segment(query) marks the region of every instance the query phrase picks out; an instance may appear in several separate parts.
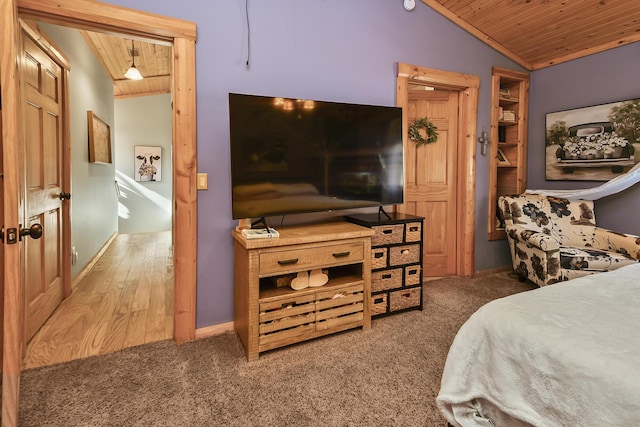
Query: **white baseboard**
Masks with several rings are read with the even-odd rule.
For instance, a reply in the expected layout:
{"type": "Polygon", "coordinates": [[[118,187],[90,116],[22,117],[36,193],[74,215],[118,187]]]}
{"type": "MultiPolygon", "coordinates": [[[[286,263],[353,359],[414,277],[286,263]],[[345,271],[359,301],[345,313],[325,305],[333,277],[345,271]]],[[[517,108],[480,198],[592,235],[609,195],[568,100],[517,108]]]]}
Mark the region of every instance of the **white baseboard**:
{"type": "Polygon", "coordinates": [[[76,289],[79,284],[91,270],[104,254],[116,238],[118,236],[118,232],[114,232],[112,235],[94,256],[85,266],[76,277],[72,281],[71,286],[72,292],[76,289]]]}

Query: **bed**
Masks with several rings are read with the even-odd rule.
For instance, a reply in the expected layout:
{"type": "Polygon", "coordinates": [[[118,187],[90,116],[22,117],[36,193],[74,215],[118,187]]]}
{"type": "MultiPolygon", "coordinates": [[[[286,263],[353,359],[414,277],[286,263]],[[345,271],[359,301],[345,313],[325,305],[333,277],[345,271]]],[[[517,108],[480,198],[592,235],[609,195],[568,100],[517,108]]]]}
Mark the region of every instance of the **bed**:
{"type": "Polygon", "coordinates": [[[587,276],[495,300],[482,307],[469,318],[456,335],[448,354],[436,403],[452,426],[475,426],[640,426],[640,264],[636,263],[616,270],[587,276]]]}

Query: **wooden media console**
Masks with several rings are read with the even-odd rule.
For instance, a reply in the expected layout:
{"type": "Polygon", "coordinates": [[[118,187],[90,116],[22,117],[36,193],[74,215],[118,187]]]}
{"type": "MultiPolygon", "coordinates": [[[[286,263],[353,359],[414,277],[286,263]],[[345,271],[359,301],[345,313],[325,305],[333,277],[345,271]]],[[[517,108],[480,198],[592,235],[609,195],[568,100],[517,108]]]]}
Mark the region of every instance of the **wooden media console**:
{"type": "Polygon", "coordinates": [[[345,222],[328,223],[279,228],[279,238],[247,239],[238,229],[232,232],[234,240],[234,321],[236,330],[245,349],[248,361],[257,360],[259,353],[298,342],[357,327],[370,328],[371,242],[372,230],[358,225],[345,222]],[[297,274],[319,269],[328,276],[328,282],[321,286],[293,290],[290,284],[297,274]]]}

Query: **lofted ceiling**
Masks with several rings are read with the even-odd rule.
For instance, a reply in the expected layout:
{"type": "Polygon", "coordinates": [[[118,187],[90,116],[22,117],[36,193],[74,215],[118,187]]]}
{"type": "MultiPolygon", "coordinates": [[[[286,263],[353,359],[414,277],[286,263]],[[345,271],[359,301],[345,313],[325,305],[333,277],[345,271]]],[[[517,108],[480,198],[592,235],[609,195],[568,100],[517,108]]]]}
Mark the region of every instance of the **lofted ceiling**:
{"type": "Polygon", "coordinates": [[[164,93],[169,93],[171,89],[172,49],[170,43],[152,42],[137,39],[133,40],[133,50],[135,65],[144,78],[140,80],[128,80],[123,76],[132,63],[132,39],[119,36],[81,30],[81,34],[114,83],[114,98],[121,98],[164,93]]]}
{"type": "MultiPolygon", "coordinates": [[[[640,0],[421,0],[427,5],[529,71],[540,69],[634,42],[640,41],[640,0]]],[[[114,82],[114,96],[118,98],[170,92],[172,55],[172,46],[168,43],[134,39],[135,64],[145,79],[138,81],[124,79],[124,74],[131,64],[131,39],[118,36],[81,30],[81,33],[114,82]]]]}
{"type": "Polygon", "coordinates": [[[421,1],[529,71],[540,69],[634,42],[640,41],[640,0],[423,0],[421,1]]]}

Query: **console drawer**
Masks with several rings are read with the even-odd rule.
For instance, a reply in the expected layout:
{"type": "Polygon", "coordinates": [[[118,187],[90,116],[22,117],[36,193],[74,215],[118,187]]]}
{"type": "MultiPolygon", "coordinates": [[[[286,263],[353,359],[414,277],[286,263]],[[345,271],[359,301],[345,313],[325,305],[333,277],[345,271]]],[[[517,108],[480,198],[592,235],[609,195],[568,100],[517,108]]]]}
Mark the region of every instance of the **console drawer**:
{"type": "Polygon", "coordinates": [[[259,255],[259,275],[264,276],[309,270],[316,268],[343,265],[359,262],[363,260],[364,248],[362,242],[355,242],[350,244],[332,245],[277,251],[264,252],[259,255]]]}

